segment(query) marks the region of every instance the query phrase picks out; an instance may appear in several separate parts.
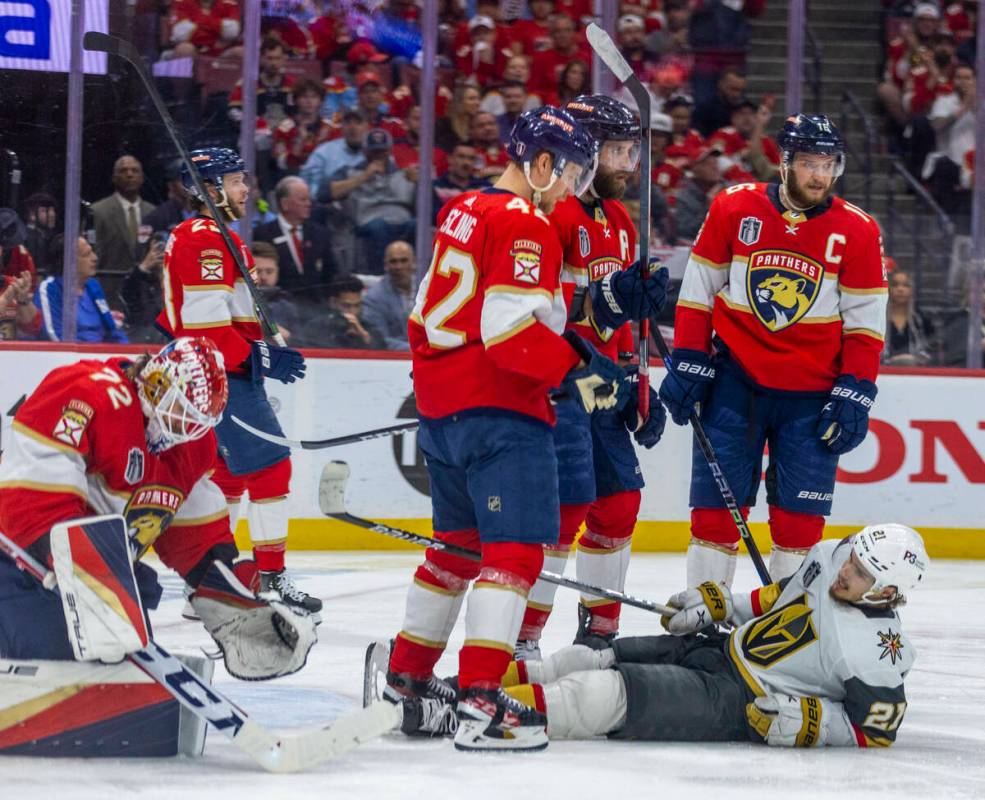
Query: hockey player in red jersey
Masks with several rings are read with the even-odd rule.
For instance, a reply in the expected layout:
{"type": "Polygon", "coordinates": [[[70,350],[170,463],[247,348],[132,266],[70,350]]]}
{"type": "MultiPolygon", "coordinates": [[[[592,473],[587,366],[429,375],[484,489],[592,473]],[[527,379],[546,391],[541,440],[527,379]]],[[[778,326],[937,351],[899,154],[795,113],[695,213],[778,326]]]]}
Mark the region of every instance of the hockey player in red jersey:
{"type": "Polygon", "coordinates": [[[0,751],[40,739],[45,754],[108,755],[163,754],[157,746],[177,739],[177,714],[165,713],[162,703],[174,704],[168,694],[147,682],[138,669],[98,662],[116,662],[133,649],[133,635],[148,639],[144,609],[155,609],[162,593],[154,571],[139,559],[152,544],[159,558],[193,587],[192,602],[222,652],[229,673],[247,679],[271,678],[299,670],[315,640],[313,619],[256,596],[256,568],[252,561],[238,562],[223,495],[209,479],[217,446],[212,431],[225,406],[228,387],[221,354],[208,339],[181,337],[153,356],[82,361],[53,370],[18,409],[0,467],[0,532],[54,571],[63,594],[77,581],[73,614],[63,611],[62,601],[0,553],[0,658],[32,661],[42,676],[53,672],[65,681],[48,687],[48,701],[10,715],[6,711],[23,687],[0,682],[0,751]],[[60,568],[65,552],[56,532],[62,522],[74,524],[76,540],[66,571],[60,568]],[[48,670],[44,660],[78,662],[48,670]]]}
{"type": "MultiPolygon", "coordinates": [[[[629,324],[619,320],[656,316],[666,300],[667,269],[656,270],[643,284],[635,257],[637,231],[620,199],[639,160],[640,124],[628,107],[601,94],[577,97],[565,107],[600,144],[599,165],[593,184],[583,195],[570,197],[556,207],[550,218],[559,235],[563,253],[562,285],[569,314],[569,328],[613,360],[632,357],[635,348],[629,324]],[[606,288],[614,303],[606,302],[606,288]]],[[[583,522],[587,527],[576,548],[576,576],[582,582],[622,591],[628,566],[630,542],[640,505],[640,490],[644,483],[631,438],[649,449],[659,441],[665,424],[665,411],[652,388],[649,418],[639,419],[635,391],[621,414],[597,414],[589,418],[569,405],[558,406],[554,440],[557,453],[561,517],[559,542],[545,548],[544,570],[563,575],[570,548],[583,522]]],[[[553,605],[557,585],[539,580],[531,590],[515,654],[518,659],[539,658],[538,642],[553,605]]],[[[613,639],[618,631],[620,603],[583,594],[579,608],[578,641],[613,639]]]]}
{"type": "MultiPolygon", "coordinates": [[[[793,574],[807,550],[818,541],[831,508],[838,457],[859,445],[866,436],[884,335],[887,292],[878,224],[862,210],[830,193],[844,166],[844,146],[838,131],[826,117],[799,114],[788,118],[777,140],[783,155],[780,185],[737,184],[717,196],[691,251],[677,307],[672,364],[659,391],[675,423],[683,425],[699,403],[701,420],[744,515],[756,500],[766,442],[771,460],[765,474],[773,548],[769,570],[774,581],[793,574]]],[[[688,550],[688,586],[696,586],[708,580],[731,585],[739,536],[707,463],[695,444],[692,456],[691,541],[688,550]]]]}
{"type": "MultiPolygon", "coordinates": [[[[429,549],[409,591],[404,624],[390,657],[386,696],[404,702],[404,729],[412,732],[427,700],[446,713],[455,691],[432,674],[443,651],[471,581],[477,579],[469,598],[464,646],[460,654],[456,747],[463,750],[529,750],[547,747],[543,716],[512,701],[501,690],[501,677],[510,662],[528,592],[541,569],[544,545],[557,542],[559,526],[557,467],[551,431],[555,416],[548,391],[560,387],[566,396],[556,402],[576,404],[585,412],[624,405],[630,387],[617,364],[593,350],[586,365],[561,335],[567,318],[560,283],[562,251],[547,214],[570,194],[582,194],[594,175],[597,144],[566,111],[548,106],[521,114],[511,134],[509,166],[493,188],[465,193],[444,208],[439,218],[431,266],[419,289],[409,324],[415,394],[420,416],[419,443],[425,455],[431,486],[435,537],[482,551],[481,564],[429,549]],[[600,399],[594,390],[605,384],[614,391],[600,399]]],[[[456,718],[446,715],[452,730],[456,718]]]]}
{"type": "MultiPolygon", "coordinates": [[[[234,415],[260,429],[280,434],[279,424],[263,387],[264,377],[290,383],[305,375],[304,359],[298,351],[265,343],[249,290],[202,198],[195,198],[196,189],[187,168],[182,173],[183,183],[197,204],[197,215],[175,227],[166,246],[163,272],[164,307],[156,322],[169,337],[192,333],[212,339],[224,357],[229,379],[229,410],[215,430],[220,450],[213,479],[223,491],[229,505],[233,529],[242,495],[249,492],[248,520],[263,591],[276,593],[287,603],[314,613],[321,610],[322,602],[299,589],[286,573],[287,504],[291,467],[288,449],[253,437],[230,419],[234,415]]],[[[230,221],[243,217],[249,190],[245,180],[244,163],[235,151],[221,147],[193,151],[190,155],[221,213],[230,221]]],[[[229,233],[248,267],[252,269],[253,258],[234,231],[229,233]]]]}

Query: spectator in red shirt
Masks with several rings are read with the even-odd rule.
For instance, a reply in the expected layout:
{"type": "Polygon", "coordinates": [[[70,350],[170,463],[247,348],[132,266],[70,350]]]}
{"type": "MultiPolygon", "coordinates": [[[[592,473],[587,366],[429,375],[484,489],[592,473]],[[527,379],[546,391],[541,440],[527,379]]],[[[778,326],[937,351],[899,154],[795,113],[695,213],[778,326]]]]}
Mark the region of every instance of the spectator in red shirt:
{"type": "Polygon", "coordinates": [[[283,119],[274,132],[273,155],[280,171],[295,175],[314,149],[320,144],[341,135],[341,129],[336,127],[331,121],[322,117],[320,112],[325,93],[324,85],[306,78],[294,85],[294,94],[296,113],[283,119]]]}
{"type": "MultiPolygon", "coordinates": [[[[420,143],[420,133],[422,116],[420,106],[413,106],[408,113],[405,120],[406,126],[406,133],[402,138],[393,140],[392,157],[399,168],[404,169],[419,165],[420,143]]],[[[448,169],[448,158],[446,153],[438,147],[432,147],[432,176],[441,175],[448,169]]]]}
{"type": "MultiPolygon", "coordinates": [[[[453,42],[453,51],[457,52],[461,47],[470,43],[471,39],[471,21],[476,17],[486,17],[494,24],[495,38],[500,47],[513,51],[513,36],[512,25],[503,23],[500,5],[500,0],[476,0],[473,18],[460,21],[456,25],[453,42]]],[[[466,2],[460,5],[467,6],[466,2]]]]}
{"type": "Polygon", "coordinates": [[[497,34],[492,17],[476,15],[467,23],[471,41],[455,49],[455,64],[459,79],[465,78],[473,81],[482,86],[492,86],[500,81],[505,69],[506,62],[513,54],[511,46],[497,34]]]}
{"type": "MultiPolygon", "coordinates": [[[[259,63],[260,71],[256,87],[257,97],[256,113],[258,120],[258,135],[262,132],[261,119],[265,123],[266,129],[264,133],[269,138],[276,127],[293,109],[293,77],[285,73],[287,53],[283,43],[277,36],[268,36],[261,42],[259,63]]],[[[239,80],[229,96],[229,118],[238,124],[242,118],[242,80],[239,80]]]]}
{"type": "Polygon", "coordinates": [[[200,55],[242,57],[242,46],[232,46],[240,38],[240,10],[236,0],[173,0],[169,18],[171,51],[164,57],[177,58],[200,55]]]}
{"type": "Polygon", "coordinates": [[[529,59],[526,55],[511,56],[506,63],[503,75],[503,83],[499,88],[488,91],[483,98],[480,106],[481,110],[490,112],[497,116],[503,114],[506,110],[503,94],[505,86],[518,84],[524,88],[524,104],[522,110],[531,110],[540,107],[546,103],[539,95],[526,91],[530,78],[530,70],[529,59]]]}
{"type": "MultiPolygon", "coordinates": [[[[371,128],[381,128],[387,131],[393,139],[403,138],[406,134],[406,127],[401,119],[383,114],[384,98],[381,77],[373,68],[365,68],[356,75],[355,83],[358,93],[357,108],[365,117],[371,128]]],[[[340,125],[342,113],[339,113],[333,123],[340,125]]]]}
{"type": "Polygon", "coordinates": [[[549,49],[552,43],[550,31],[550,18],[554,11],[554,0],[530,0],[529,7],[532,19],[514,21],[512,28],[513,41],[521,46],[524,55],[531,56],[549,49]]]}
{"type": "MultiPolygon", "coordinates": [[[[423,51],[419,51],[414,57],[412,61],[404,67],[405,82],[393,89],[386,97],[386,102],[389,107],[389,115],[401,119],[406,120],[411,108],[420,105],[420,89],[423,61],[423,51]]],[[[444,116],[447,112],[448,105],[452,98],[452,93],[444,84],[438,83],[435,94],[435,108],[434,113],[436,118],[444,116]]]]}
{"type": "Polygon", "coordinates": [[[666,150],[671,140],[673,124],[669,115],[659,112],[653,112],[651,116],[651,175],[652,183],[663,191],[669,205],[673,206],[676,196],[676,192],[681,183],[684,176],[683,171],[666,160],[666,150]]]}
{"type": "Polygon", "coordinates": [[[590,94],[591,88],[588,64],[580,59],[574,59],[563,67],[559,79],[556,94],[546,99],[548,103],[562,107],[579,95],[590,94]]]}
{"type": "Polygon", "coordinates": [[[638,79],[645,80],[649,67],[647,61],[650,56],[645,45],[645,23],[641,16],[630,14],[625,14],[617,21],[617,38],[620,51],[638,79]]]}
{"type": "Polygon", "coordinates": [[[723,170],[722,176],[726,183],[733,184],[749,182],[770,182],[778,173],[780,161],[780,151],[775,141],[763,132],[773,113],[769,104],[758,105],[747,97],[733,109],[731,125],[720,129],[709,137],[708,144],[720,149],[723,157],[719,160],[723,170]]]}
{"type": "Polygon", "coordinates": [[[929,113],[936,98],[950,93],[954,90],[952,83],[954,70],[957,64],[954,42],[950,39],[942,37],[931,52],[922,52],[918,54],[919,60],[910,70],[905,81],[902,96],[903,110],[909,120],[929,113]]]}
{"type": "Polygon", "coordinates": [[[954,2],[947,5],[944,10],[945,21],[947,28],[954,38],[956,45],[975,37],[979,0],[962,0],[962,2],[954,2]]]}
{"type": "Polygon", "coordinates": [[[532,61],[533,78],[529,86],[543,97],[555,91],[559,83],[562,71],[568,63],[574,59],[581,59],[586,65],[591,63],[591,50],[585,43],[579,43],[576,37],[575,24],[571,17],[565,14],[559,13],[552,18],[551,23],[552,47],[537,54],[532,61]]]}
{"type": "Polygon", "coordinates": [[[676,95],[668,100],[664,107],[664,111],[671,117],[673,129],[670,143],[666,149],[666,161],[685,171],[689,166],[695,153],[701,150],[705,141],[698,131],[691,127],[693,107],[693,102],[687,95],[676,95]]]}
{"type": "Polygon", "coordinates": [[[901,27],[899,36],[890,41],[884,79],[877,89],[877,94],[889,116],[902,129],[911,118],[904,107],[903,92],[909,72],[916,67],[924,66],[940,38],[941,26],[941,15],[936,3],[922,2],[915,6],[912,24],[905,24],[901,27]]]}
{"type": "Polygon", "coordinates": [[[487,112],[480,111],[472,118],[471,139],[475,147],[476,157],[476,167],[475,176],[494,182],[505,170],[510,161],[505,148],[502,144],[499,137],[499,129],[495,116],[487,112]]]}
{"type": "Polygon", "coordinates": [[[594,19],[594,5],[593,0],[556,0],[555,7],[556,13],[566,15],[578,25],[585,26],[594,19]]]}
{"type": "Polygon", "coordinates": [[[313,40],[315,51],[315,57],[323,63],[326,73],[328,61],[340,59],[352,41],[352,36],[344,16],[336,13],[327,13],[310,22],[308,30],[313,40]]]}
{"type": "Polygon", "coordinates": [[[480,100],[480,92],[473,84],[458,84],[453,93],[453,97],[446,116],[437,119],[435,123],[435,145],[449,154],[456,143],[470,141],[472,119],[479,110],[480,100]]]}
{"type": "Polygon", "coordinates": [[[261,17],[261,36],[274,35],[282,40],[291,58],[308,58],[313,56],[315,52],[315,43],[309,29],[287,14],[287,9],[280,6],[269,6],[265,5],[268,12],[261,17]]]}

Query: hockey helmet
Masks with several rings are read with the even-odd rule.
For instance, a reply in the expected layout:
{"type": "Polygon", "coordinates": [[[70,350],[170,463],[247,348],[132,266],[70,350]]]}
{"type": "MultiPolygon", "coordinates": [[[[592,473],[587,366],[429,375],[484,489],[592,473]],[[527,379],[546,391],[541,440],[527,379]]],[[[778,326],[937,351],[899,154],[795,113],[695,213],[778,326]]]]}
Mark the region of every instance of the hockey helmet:
{"type": "Polygon", "coordinates": [[[636,116],[627,106],[617,100],[604,95],[580,95],[568,103],[565,108],[600,145],[599,162],[610,169],[629,172],[635,170],[639,162],[641,125],[636,116]],[[622,143],[608,146],[607,142],[622,143]]]}
{"type": "Polygon", "coordinates": [[[877,597],[886,587],[895,587],[898,595],[903,594],[919,584],[929,564],[929,560],[921,536],[910,527],[896,523],[869,525],[852,537],[852,549],[868,573],[874,577],[875,583],[859,602],[866,605],[886,603],[886,598],[877,597]]]}
{"type": "MultiPolygon", "coordinates": [[[[194,150],[190,152],[190,158],[202,180],[213,183],[224,196],[223,181],[223,175],[238,172],[247,172],[245,163],[237,152],[228,148],[218,148],[214,147],[194,150]]],[[[190,170],[187,164],[183,164],[181,168],[181,181],[186,190],[192,195],[200,200],[204,201],[194,184],[190,170]]]]}
{"type": "Polygon", "coordinates": [[[569,112],[553,106],[545,106],[522,113],[511,131],[507,152],[511,159],[521,166],[527,179],[536,195],[550,189],[559,178],[570,181],[573,194],[580,195],[591,185],[597,165],[598,143],[569,112]],[[553,157],[553,175],[546,186],[538,187],[530,183],[530,162],[542,151],[548,151],[553,157]]]}
{"type": "Polygon", "coordinates": [[[199,439],[220,421],[228,396],[228,385],[222,354],[209,339],[201,337],[182,337],[172,341],[147,361],[136,377],[141,407],[148,420],[147,439],[150,451],[156,453],[178,444],[199,439]]]}
{"type": "Polygon", "coordinates": [[[840,177],[844,171],[845,163],[845,143],[835,125],[825,115],[808,115],[800,113],[787,118],[777,137],[777,143],[782,153],[784,165],[789,166],[793,161],[794,155],[798,152],[835,157],[834,178],[840,177]]]}

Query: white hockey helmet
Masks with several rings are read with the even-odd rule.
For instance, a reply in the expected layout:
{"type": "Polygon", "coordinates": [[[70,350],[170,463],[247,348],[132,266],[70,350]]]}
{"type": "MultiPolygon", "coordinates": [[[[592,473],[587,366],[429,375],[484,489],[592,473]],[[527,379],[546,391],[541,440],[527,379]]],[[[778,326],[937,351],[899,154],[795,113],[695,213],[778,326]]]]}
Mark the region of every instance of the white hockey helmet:
{"type": "Polygon", "coordinates": [[[898,595],[904,594],[919,584],[929,564],[929,560],[920,534],[908,526],[896,523],[869,525],[853,536],[852,543],[853,550],[864,567],[875,579],[875,583],[859,602],[863,604],[878,605],[891,601],[895,598],[881,598],[877,596],[887,587],[895,587],[898,595]]]}

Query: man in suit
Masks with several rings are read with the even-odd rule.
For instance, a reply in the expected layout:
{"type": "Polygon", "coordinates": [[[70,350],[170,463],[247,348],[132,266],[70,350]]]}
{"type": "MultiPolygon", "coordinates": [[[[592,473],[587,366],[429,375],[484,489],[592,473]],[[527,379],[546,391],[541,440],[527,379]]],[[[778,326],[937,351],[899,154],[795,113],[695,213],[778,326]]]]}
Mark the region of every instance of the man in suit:
{"type": "Polygon", "coordinates": [[[141,163],[134,156],[124,155],[115,161],[112,179],[114,193],[92,204],[91,208],[95,224],[96,242],[100,256],[100,264],[102,272],[113,272],[128,273],[137,262],[137,250],[140,228],[144,220],[156,207],[140,197],[140,191],[145,179],[141,163]]]}
{"type": "Polygon", "coordinates": [[[337,270],[332,254],[330,234],[326,228],[310,220],[312,206],[309,188],[304,180],[296,176],[289,176],[280,180],[275,187],[275,198],[278,214],[275,220],[257,227],[254,233],[254,240],[269,242],[277,247],[280,270],[280,286],[290,292],[305,287],[323,287],[337,278],[337,270]]]}

